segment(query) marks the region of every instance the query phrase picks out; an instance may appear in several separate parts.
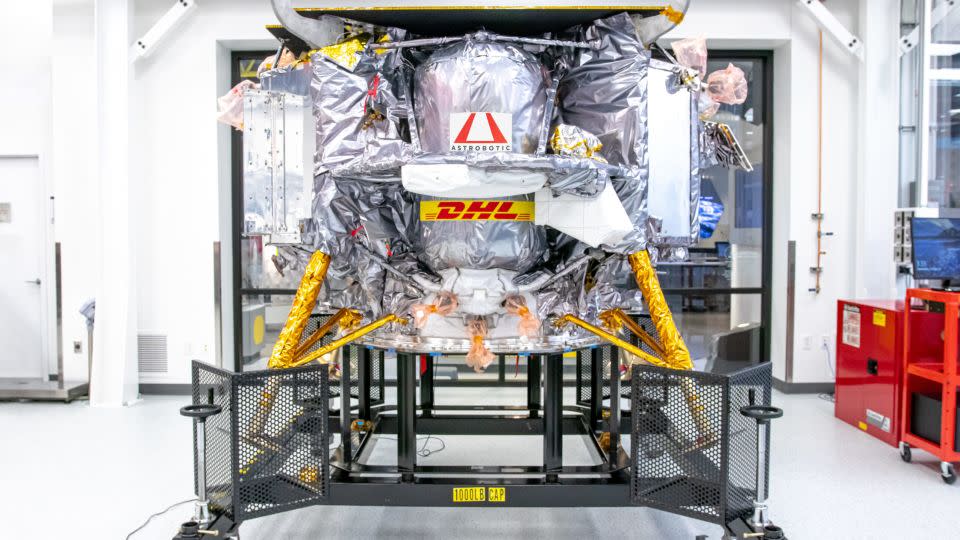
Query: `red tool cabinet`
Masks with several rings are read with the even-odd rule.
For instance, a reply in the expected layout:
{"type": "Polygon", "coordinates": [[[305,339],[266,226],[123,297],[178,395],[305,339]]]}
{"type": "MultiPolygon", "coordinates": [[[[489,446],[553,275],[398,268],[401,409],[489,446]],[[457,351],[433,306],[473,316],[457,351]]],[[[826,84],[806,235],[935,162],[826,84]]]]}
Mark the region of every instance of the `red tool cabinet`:
{"type": "Polygon", "coordinates": [[[960,332],[958,326],[960,311],[960,293],[920,289],[908,289],[906,299],[909,308],[904,317],[904,327],[910,338],[904,342],[904,367],[901,402],[901,440],[908,446],[900,451],[905,461],[910,459],[909,447],[925,450],[941,459],[944,480],[952,484],[956,477],[950,464],[960,461],[960,439],[957,414],[959,377],[958,354],[960,350],[960,332]]]}
{"type": "Polygon", "coordinates": [[[838,300],[836,360],[835,416],[840,419],[893,446],[897,446],[900,435],[901,396],[900,387],[903,351],[903,302],[888,300],[870,300],[856,301],[838,300]]]}

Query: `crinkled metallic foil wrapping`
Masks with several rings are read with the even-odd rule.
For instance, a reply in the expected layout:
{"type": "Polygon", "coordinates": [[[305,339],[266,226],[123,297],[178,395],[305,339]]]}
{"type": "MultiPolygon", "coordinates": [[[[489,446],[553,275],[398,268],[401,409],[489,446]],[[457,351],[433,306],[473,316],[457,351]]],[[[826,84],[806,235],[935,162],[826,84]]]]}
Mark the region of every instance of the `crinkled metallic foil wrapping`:
{"type": "Polygon", "coordinates": [[[325,276],[330,265],[330,256],[321,251],[316,251],[307,266],[297,291],[286,322],[275,344],[271,357],[268,362],[268,368],[281,368],[289,366],[293,361],[295,352],[308,320],[316,305],[318,296],[325,276]]]}
{"type": "Polygon", "coordinates": [[[550,146],[554,153],[560,155],[579,157],[606,161],[599,153],[603,145],[594,135],[578,127],[559,123],[554,129],[550,139],[550,146]]]}
{"type": "MultiPolygon", "coordinates": [[[[650,57],[635,36],[633,23],[627,15],[617,15],[553,36],[600,42],[599,49],[554,48],[533,54],[533,48],[501,42],[465,41],[442,48],[361,50],[351,72],[322,53],[313,55],[308,69],[317,130],[313,211],[313,219],[306,222],[302,235],[306,244],[332,256],[320,298],[323,308],[355,308],[374,320],[388,313],[406,314],[414,303],[423,302],[424,292],[402,279],[403,275],[426,275],[444,268],[500,268],[530,274],[553,274],[584,253],[584,245],[561,233],[522,222],[420,222],[417,217],[418,196],[405,191],[399,181],[399,168],[407,163],[430,164],[460,163],[493,171],[522,169],[546,174],[549,189],[592,199],[611,182],[636,229],[616,246],[603,246],[605,251],[623,255],[607,259],[589,273],[597,277],[596,284],[586,288],[587,265],[531,294],[536,300],[535,316],[541,319],[566,313],[597,314],[604,309],[641,305],[625,255],[645,249],[647,242],[646,72],[650,57]],[[449,112],[512,112],[512,152],[449,153],[449,112]],[[609,163],[574,156],[542,155],[546,130],[559,121],[594,134],[603,146],[599,152],[609,163]],[[557,80],[556,112],[548,114],[553,79],[557,80]],[[387,261],[401,276],[384,271],[381,261],[387,261]]],[[[270,84],[287,85],[295,93],[296,76],[277,72],[270,84]]],[[[384,329],[387,333],[416,332],[412,324],[404,328],[392,323],[384,329]]],[[[390,29],[391,40],[400,41],[406,32],[390,29]]]]}
{"type": "Polygon", "coordinates": [[[627,254],[647,248],[647,213],[646,204],[648,163],[647,140],[647,72],[649,65],[649,54],[637,38],[633,20],[627,14],[619,14],[569,31],[573,39],[601,43],[598,49],[577,50],[558,88],[558,116],[560,122],[578,127],[596,136],[602,145],[599,154],[611,164],[620,166],[621,170],[611,177],[611,181],[633,225],[633,230],[615,246],[604,246],[611,252],[627,254]]]}
{"type": "MultiPolygon", "coordinates": [[[[380,317],[386,305],[398,308],[411,303],[420,297],[404,284],[389,278],[383,268],[368,251],[372,251],[386,258],[394,267],[406,260],[405,272],[411,274],[420,271],[411,255],[411,241],[416,239],[419,222],[415,217],[415,196],[404,191],[400,184],[336,178],[325,172],[315,178],[313,224],[303,236],[311,238],[315,247],[330,253],[335,260],[330,269],[323,297],[324,302],[334,308],[353,307],[372,317],[380,317]]],[[[391,313],[403,312],[398,309],[389,309],[391,313]]]]}
{"type": "Polygon", "coordinates": [[[451,144],[450,113],[489,112],[510,113],[512,117],[512,132],[509,136],[515,153],[533,154],[537,149],[544,112],[549,79],[546,69],[533,54],[513,44],[502,42],[481,41],[471,37],[436,51],[417,67],[414,76],[414,108],[417,117],[421,150],[425,152],[449,152],[451,144]]]}
{"type": "Polygon", "coordinates": [[[603,145],[600,153],[610,163],[646,170],[646,71],[650,56],[637,39],[633,22],[627,14],[619,14],[583,27],[575,32],[575,39],[600,43],[600,49],[578,50],[571,66],[561,81],[558,91],[558,115],[562,123],[576,126],[595,135],[603,145]]]}
{"type": "MultiPolygon", "coordinates": [[[[436,272],[450,268],[488,269],[497,268],[524,273],[540,263],[547,248],[545,229],[531,221],[470,221],[450,220],[423,222],[419,223],[419,245],[422,249],[422,261],[436,272]]],[[[532,201],[533,195],[497,198],[497,200],[532,201]]],[[[423,196],[421,200],[432,200],[436,198],[423,196]]]]}
{"type": "MultiPolygon", "coordinates": [[[[406,115],[405,93],[399,80],[398,69],[402,61],[397,50],[379,54],[371,50],[363,50],[353,70],[345,69],[318,52],[311,57],[312,74],[311,89],[317,131],[315,173],[319,174],[339,165],[353,163],[362,171],[365,163],[373,167],[382,162],[399,163],[404,155],[409,157],[413,149],[404,141],[399,125],[399,119],[406,115]]],[[[391,29],[391,39],[402,37],[406,33],[391,29]]]]}
{"type": "Polygon", "coordinates": [[[693,369],[690,354],[676,325],[659,283],[655,270],[646,251],[639,251],[629,256],[628,259],[634,274],[638,286],[646,301],[651,319],[655,326],[666,356],[665,360],[673,367],[677,369],[693,369]]]}

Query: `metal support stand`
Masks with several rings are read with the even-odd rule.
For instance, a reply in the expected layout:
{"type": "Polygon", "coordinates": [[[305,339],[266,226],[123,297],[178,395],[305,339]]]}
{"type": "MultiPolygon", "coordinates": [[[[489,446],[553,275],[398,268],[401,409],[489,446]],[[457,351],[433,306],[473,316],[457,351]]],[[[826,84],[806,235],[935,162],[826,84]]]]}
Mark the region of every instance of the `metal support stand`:
{"type": "Polygon", "coordinates": [[[187,405],[179,410],[182,416],[193,418],[195,424],[197,460],[197,492],[198,500],[195,504],[195,521],[202,527],[210,523],[211,519],[209,508],[209,502],[206,492],[206,453],[205,444],[206,440],[205,423],[207,418],[222,411],[222,407],[214,404],[187,405]]]}
{"type": "Polygon", "coordinates": [[[365,421],[371,420],[371,383],[372,355],[371,350],[361,345],[358,349],[358,418],[365,421]]]}
{"type": "Polygon", "coordinates": [[[352,444],[351,392],[351,348],[340,349],[337,354],[340,359],[341,374],[340,385],[340,417],[341,439],[341,457],[345,465],[353,461],[352,444]]]}
{"type": "Polygon", "coordinates": [[[544,425],[543,434],[544,468],[547,473],[547,482],[557,482],[556,472],[562,468],[562,443],[563,431],[562,427],[563,407],[563,358],[562,354],[546,355],[546,370],[544,380],[545,392],[543,421],[544,425]]]}
{"type": "Polygon", "coordinates": [[[420,379],[420,399],[421,413],[422,417],[427,418],[432,417],[432,412],[434,405],[434,357],[429,355],[423,355],[420,379]]]}
{"type": "Polygon", "coordinates": [[[397,376],[398,460],[398,468],[403,482],[413,482],[416,462],[416,355],[408,353],[397,353],[397,376]]]}
{"type": "Polygon", "coordinates": [[[602,372],[603,360],[603,349],[600,347],[595,347],[590,351],[591,363],[590,367],[591,371],[590,386],[591,384],[590,403],[590,416],[591,428],[594,432],[601,430],[602,414],[603,388],[603,376],[602,372]]]}
{"type": "Polygon", "coordinates": [[[541,405],[541,360],[539,355],[532,355],[527,357],[528,364],[527,371],[527,401],[530,418],[538,418],[541,405]]]}
{"type": "Polygon", "coordinates": [[[752,405],[740,409],[741,414],[756,421],[757,425],[757,457],[756,480],[756,492],[757,496],[754,502],[754,509],[753,514],[749,521],[750,525],[759,530],[771,524],[768,513],[766,488],[767,456],[767,444],[771,420],[782,417],[783,410],[775,407],[752,405]]]}
{"type": "Polygon", "coordinates": [[[610,436],[608,454],[610,463],[614,464],[618,463],[620,446],[620,421],[621,423],[620,397],[619,348],[610,348],[610,415],[608,419],[608,424],[610,436]]]}

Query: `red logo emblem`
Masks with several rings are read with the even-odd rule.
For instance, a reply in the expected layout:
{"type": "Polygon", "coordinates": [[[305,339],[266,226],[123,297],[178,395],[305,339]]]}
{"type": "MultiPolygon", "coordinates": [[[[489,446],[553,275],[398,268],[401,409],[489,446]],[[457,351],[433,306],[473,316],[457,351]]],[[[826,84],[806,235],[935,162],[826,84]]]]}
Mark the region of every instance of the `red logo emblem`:
{"type": "Polygon", "coordinates": [[[472,112],[468,113],[450,113],[451,151],[475,150],[488,151],[511,151],[511,143],[509,139],[512,133],[512,116],[507,113],[485,112],[472,112]]]}

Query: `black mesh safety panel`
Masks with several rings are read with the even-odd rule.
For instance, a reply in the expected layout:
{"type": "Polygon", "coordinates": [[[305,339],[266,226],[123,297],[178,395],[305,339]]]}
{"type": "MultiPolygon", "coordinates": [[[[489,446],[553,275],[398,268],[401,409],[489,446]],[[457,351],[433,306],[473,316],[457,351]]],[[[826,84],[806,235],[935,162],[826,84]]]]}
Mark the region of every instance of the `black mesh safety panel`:
{"type": "Polygon", "coordinates": [[[578,404],[587,405],[590,403],[592,391],[591,380],[592,382],[591,349],[579,349],[577,353],[576,361],[577,365],[576,377],[576,399],[578,404]]]}
{"type": "MultiPolygon", "coordinates": [[[[727,507],[728,522],[733,519],[752,515],[753,501],[756,497],[757,426],[755,420],[745,417],[739,412],[741,408],[750,405],[771,405],[772,372],[770,362],[754,368],[739,371],[731,376],[728,381],[729,420],[727,441],[729,445],[727,507]]],[[[770,436],[766,440],[767,471],[764,478],[765,492],[769,493],[770,436]]]]}
{"type": "Polygon", "coordinates": [[[371,349],[371,380],[370,397],[372,405],[378,405],[384,403],[385,395],[385,351],[381,349],[371,349]]]}
{"type": "Polygon", "coordinates": [[[771,365],[764,363],[728,375],[672,370],[644,365],[634,365],[632,379],[632,417],[633,427],[631,443],[632,499],[634,503],[723,524],[750,515],[756,492],[756,422],[739,414],[740,407],[750,404],[770,405],[771,365]]]}
{"type": "Polygon", "coordinates": [[[611,368],[612,346],[605,346],[607,345],[601,347],[602,352],[601,371],[603,383],[602,386],[602,395],[604,399],[608,399],[610,396],[610,378],[611,368]]]}
{"type": "MultiPolygon", "coordinates": [[[[233,424],[231,420],[232,400],[232,373],[196,361],[191,365],[192,378],[192,404],[218,404],[222,409],[221,413],[208,417],[205,423],[206,487],[211,511],[217,513],[232,513],[234,499],[232,462],[233,424]]],[[[194,482],[195,493],[199,493],[199,479],[197,447],[197,428],[195,423],[193,428],[194,482]]]]}
{"type": "Polygon", "coordinates": [[[314,365],[284,370],[249,371],[242,373],[230,373],[195,361],[193,368],[194,403],[207,403],[212,390],[224,412],[208,419],[206,455],[208,496],[217,511],[225,513],[237,522],[313,504],[326,499],[329,479],[328,424],[328,392],[327,365],[314,365]]]}

